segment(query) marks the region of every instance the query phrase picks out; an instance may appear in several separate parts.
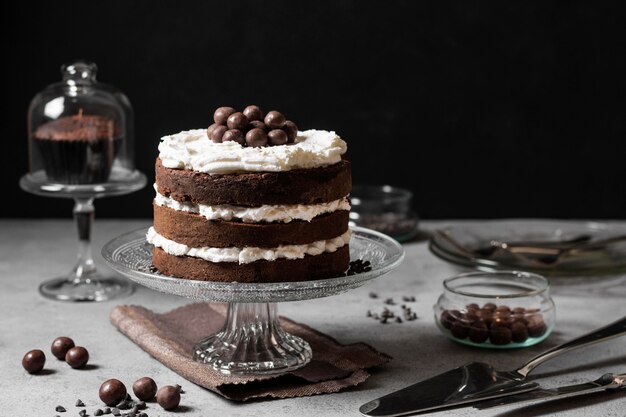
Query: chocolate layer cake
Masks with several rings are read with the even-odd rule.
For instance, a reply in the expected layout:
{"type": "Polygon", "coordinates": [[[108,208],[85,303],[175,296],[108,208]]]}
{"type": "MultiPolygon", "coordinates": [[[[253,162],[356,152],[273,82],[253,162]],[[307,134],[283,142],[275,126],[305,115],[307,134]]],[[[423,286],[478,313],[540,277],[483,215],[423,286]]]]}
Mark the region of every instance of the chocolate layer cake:
{"type": "Polygon", "coordinates": [[[106,182],[110,175],[112,164],[121,144],[120,130],[112,119],[101,116],[78,114],[80,115],[62,117],[39,126],[34,133],[34,142],[38,147],[42,157],[44,169],[49,180],[66,184],[86,184],[106,182]]]}
{"type": "Polygon", "coordinates": [[[348,195],[352,189],[350,163],[343,158],[347,148],[345,142],[333,132],[310,130],[300,132],[278,112],[271,112],[265,117],[250,106],[241,114],[229,108],[219,108],[214,115],[215,124],[208,129],[186,131],[162,138],[155,166],[156,174],[153,227],[148,232],[147,239],[153,246],[153,265],[162,273],[179,278],[228,282],[274,282],[312,280],[339,276],[348,269],[350,231],[348,227],[349,202],[348,195]]]}

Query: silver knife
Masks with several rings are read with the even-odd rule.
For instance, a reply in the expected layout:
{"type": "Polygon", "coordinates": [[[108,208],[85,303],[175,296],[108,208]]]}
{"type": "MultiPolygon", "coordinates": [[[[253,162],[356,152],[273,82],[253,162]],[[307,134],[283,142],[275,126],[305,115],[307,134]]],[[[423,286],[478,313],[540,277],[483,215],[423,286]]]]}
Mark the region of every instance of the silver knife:
{"type": "Polygon", "coordinates": [[[620,374],[614,374],[608,373],[593,381],[581,384],[572,385],[551,389],[539,389],[524,393],[494,399],[476,403],[473,407],[479,409],[485,409],[505,405],[516,403],[543,400],[548,400],[592,393],[605,390],[622,388],[626,386],[626,373],[620,374]]]}

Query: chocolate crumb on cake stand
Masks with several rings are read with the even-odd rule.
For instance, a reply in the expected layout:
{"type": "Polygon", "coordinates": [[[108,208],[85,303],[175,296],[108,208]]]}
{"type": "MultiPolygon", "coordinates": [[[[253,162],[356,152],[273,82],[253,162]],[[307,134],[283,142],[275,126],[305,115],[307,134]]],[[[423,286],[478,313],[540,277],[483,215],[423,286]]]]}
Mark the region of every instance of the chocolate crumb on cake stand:
{"type": "Polygon", "coordinates": [[[41,196],[74,199],[73,213],[77,224],[79,237],[78,263],[67,275],[43,282],[39,288],[41,294],[48,298],[64,301],[103,301],[132,293],[132,284],[126,280],[113,277],[103,277],[96,269],[91,252],[91,227],[94,216],[94,199],[127,194],[143,188],[147,181],[146,176],[134,168],[133,153],[133,114],[132,107],[127,97],[113,86],[96,82],[97,65],[84,61],[77,61],[61,67],[62,81],[48,86],[32,98],[28,112],[30,170],[19,180],[22,190],[41,196]]]}
{"type": "Polygon", "coordinates": [[[370,280],[388,273],[397,267],[404,259],[404,250],[398,242],[384,234],[365,228],[353,227],[350,245],[350,258],[353,267],[339,277],[313,280],[299,280],[294,276],[282,282],[224,282],[181,279],[159,273],[152,265],[152,245],[146,241],[146,228],[126,233],[110,241],[103,247],[102,255],[109,266],[139,284],[158,291],[193,299],[228,303],[227,321],[222,330],[200,341],[194,349],[193,356],[196,361],[204,363],[224,375],[268,375],[284,373],[305,366],[312,358],[312,349],[306,341],[285,331],[278,320],[277,303],[282,302],[313,299],[336,295],[361,286],[370,280]]]}

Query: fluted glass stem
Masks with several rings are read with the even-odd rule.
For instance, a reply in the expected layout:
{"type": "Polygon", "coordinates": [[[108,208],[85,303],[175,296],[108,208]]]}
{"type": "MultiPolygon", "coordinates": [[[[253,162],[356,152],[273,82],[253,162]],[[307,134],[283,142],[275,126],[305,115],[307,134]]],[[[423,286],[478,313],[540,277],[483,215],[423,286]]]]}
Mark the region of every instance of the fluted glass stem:
{"type": "Polygon", "coordinates": [[[282,328],[278,319],[276,303],[231,303],[228,310],[226,323],[221,331],[201,341],[194,349],[194,358],[198,361],[211,364],[213,368],[224,374],[269,374],[280,373],[299,368],[310,361],[312,354],[311,349],[307,342],[298,337],[285,332],[282,328]]]}

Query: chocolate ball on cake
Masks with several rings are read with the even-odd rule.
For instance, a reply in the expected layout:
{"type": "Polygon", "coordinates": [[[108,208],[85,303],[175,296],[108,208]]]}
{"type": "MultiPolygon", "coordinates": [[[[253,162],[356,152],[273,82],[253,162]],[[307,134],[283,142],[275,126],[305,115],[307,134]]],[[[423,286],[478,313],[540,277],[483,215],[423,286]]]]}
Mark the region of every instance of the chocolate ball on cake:
{"type": "Polygon", "coordinates": [[[259,107],[255,105],[249,105],[243,110],[243,114],[247,117],[249,121],[262,121],[264,117],[263,118],[263,113],[259,107]]]}
{"type": "Polygon", "coordinates": [[[222,137],[222,142],[234,141],[242,145],[246,143],[244,135],[241,131],[242,130],[234,129],[230,129],[225,132],[222,137]]]}
{"type": "Polygon", "coordinates": [[[277,111],[271,111],[265,116],[264,120],[265,124],[271,129],[279,129],[283,127],[286,121],[285,116],[281,113],[277,111]]]}
{"type": "Polygon", "coordinates": [[[298,129],[297,125],[292,121],[289,120],[284,123],[283,129],[287,135],[288,141],[288,143],[294,143],[296,136],[297,138],[298,129]]]}
{"type": "Polygon", "coordinates": [[[287,135],[283,130],[279,129],[272,129],[267,135],[269,144],[276,146],[279,145],[283,145],[287,143],[288,139],[287,135]]]}
{"type": "Polygon", "coordinates": [[[251,147],[262,147],[267,145],[268,141],[268,136],[263,129],[255,128],[247,132],[245,139],[247,145],[251,147]]]}
{"type": "Polygon", "coordinates": [[[259,120],[253,120],[251,121],[250,121],[247,127],[249,131],[250,130],[256,128],[258,128],[266,132],[268,131],[268,127],[265,124],[265,123],[259,120]]]}
{"type": "Polygon", "coordinates": [[[230,115],[227,120],[227,125],[228,129],[235,129],[244,130],[248,124],[249,120],[242,112],[237,112],[230,115]]]}
{"type": "Polygon", "coordinates": [[[221,143],[224,135],[228,129],[226,126],[222,125],[216,125],[211,131],[209,137],[213,142],[217,143],[221,143]]]}
{"type": "Polygon", "coordinates": [[[237,111],[234,108],[230,107],[219,107],[219,108],[215,110],[213,118],[215,123],[219,125],[226,125],[228,117],[237,111]]]}

